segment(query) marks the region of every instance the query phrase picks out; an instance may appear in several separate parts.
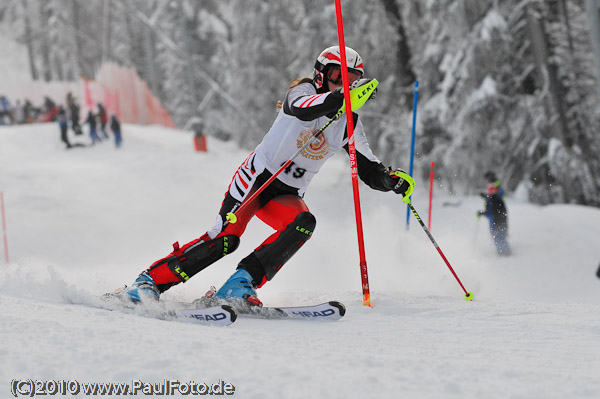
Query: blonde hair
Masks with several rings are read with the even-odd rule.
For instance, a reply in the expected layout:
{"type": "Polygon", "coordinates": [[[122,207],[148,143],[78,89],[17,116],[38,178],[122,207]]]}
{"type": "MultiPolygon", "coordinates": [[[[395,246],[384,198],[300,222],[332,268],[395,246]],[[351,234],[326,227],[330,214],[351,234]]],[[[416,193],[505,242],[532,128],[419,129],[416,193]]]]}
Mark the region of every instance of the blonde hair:
{"type": "MultiPolygon", "coordinates": [[[[304,77],[306,78],[299,78],[293,79],[290,83],[288,88],[286,92],[302,83],[312,83],[313,79],[308,77],[304,77]]],[[[279,112],[283,106],[283,102],[279,99],[276,106],[276,110],[279,112]]]]}

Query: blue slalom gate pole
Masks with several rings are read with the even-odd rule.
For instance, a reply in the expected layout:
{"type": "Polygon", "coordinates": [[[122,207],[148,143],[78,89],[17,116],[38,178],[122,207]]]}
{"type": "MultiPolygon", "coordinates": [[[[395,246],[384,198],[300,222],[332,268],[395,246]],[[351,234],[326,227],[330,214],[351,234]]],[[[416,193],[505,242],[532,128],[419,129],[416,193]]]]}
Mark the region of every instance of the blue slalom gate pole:
{"type": "MultiPolygon", "coordinates": [[[[415,81],[414,97],[413,108],[412,133],[410,162],[409,171],[409,176],[413,177],[414,160],[415,142],[416,118],[417,113],[418,95],[418,88],[419,84],[418,81],[415,81]]],[[[409,205],[407,205],[406,222],[406,230],[410,229],[409,228],[410,215],[411,211],[409,205]]],[[[412,194],[409,200],[412,201],[412,194]]]]}

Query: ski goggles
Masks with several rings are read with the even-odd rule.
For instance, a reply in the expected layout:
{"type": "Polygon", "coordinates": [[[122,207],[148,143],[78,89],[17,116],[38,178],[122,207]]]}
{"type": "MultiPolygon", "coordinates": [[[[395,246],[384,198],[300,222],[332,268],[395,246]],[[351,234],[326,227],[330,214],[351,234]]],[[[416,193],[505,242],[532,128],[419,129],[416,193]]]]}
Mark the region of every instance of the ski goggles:
{"type": "MultiPolygon", "coordinates": [[[[327,73],[327,78],[332,84],[337,85],[342,85],[342,75],[341,66],[334,65],[330,67],[327,73]]],[[[359,71],[354,69],[348,68],[348,72],[349,84],[350,85],[357,80],[361,78],[363,74],[359,71]]]]}

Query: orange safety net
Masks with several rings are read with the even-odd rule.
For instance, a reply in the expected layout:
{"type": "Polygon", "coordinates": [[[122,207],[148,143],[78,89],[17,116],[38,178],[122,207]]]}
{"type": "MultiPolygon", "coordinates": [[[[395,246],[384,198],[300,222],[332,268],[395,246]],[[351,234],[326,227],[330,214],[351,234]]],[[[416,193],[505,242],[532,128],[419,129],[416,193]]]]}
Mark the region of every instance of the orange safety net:
{"type": "Polygon", "coordinates": [[[83,86],[84,90],[85,106],[91,109],[99,102],[103,103],[109,114],[115,113],[120,120],[125,123],[144,124],[158,124],[171,127],[175,126],[170,116],[160,103],[153,95],[146,83],[142,81],[134,70],[111,63],[104,63],[97,73],[95,81],[84,81],[83,86]]]}
{"type": "Polygon", "coordinates": [[[98,113],[97,103],[102,103],[109,116],[115,113],[121,122],[135,124],[158,124],[170,127],[176,127],[169,114],[154,96],[147,85],[138,75],[135,70],[112,63],[105,63],[99,68],[94,80],[81,78],[79,82],[54,81],[50,82],[35,81],[21,82],[0,82],[0,95],[6,95],[13,105],[20,99],[22,104],[26,98],[31,101],[37,106],[41,105],[47,96],[59,106],[66,106],[66,99],[67,93],[71,92],[81,107],[81,117],[85,118],[88,112],[98,113]]]}

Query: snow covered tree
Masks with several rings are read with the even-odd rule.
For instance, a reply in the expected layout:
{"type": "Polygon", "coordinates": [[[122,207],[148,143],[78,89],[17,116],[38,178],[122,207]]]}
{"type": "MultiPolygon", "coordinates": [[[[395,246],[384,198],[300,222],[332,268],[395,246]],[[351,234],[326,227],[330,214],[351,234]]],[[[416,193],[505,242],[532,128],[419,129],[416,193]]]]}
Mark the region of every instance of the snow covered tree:
{"type": "Polygon", "coordinates": [[[435,160],[445,180],[455,180],[453,186],[473,191],[482,185],[482,170],[495,169],[508,188],[526,187],[532,200],[543,203],[564,201],[598,205],[600,197],[597,157],[591,156],[599,142],[589,133],[598,127],[591,74],[589,37],[584,23],[570,24],[572,32],[568,32],[564,10],[569,10],[571,21],[584,19],[582,2],[569,2],[562,8],[560,2],[524,1],[490,1],[441,1],[426,4],[411,3],[406,12],[412,20],[420,21],[408,28],[414,49],[424,49],[415,53],[417,74],[422,84],[421,126],[419,132],[417,165],[424,171],[430,160],[435,160]]]}
{"type": "MultiPolygon", "coordinates": [[[[595,85],[597,81],[584,0],[381,0],[377,1],[345,0],[343,4],[345,43],[359,52],[365,61],[366,75],[380,80],[377,98],[361,111],[361,119],[366,128],[374,152],[387,164],[408,166],[414,80],[420,82],[415,168],[416,177],[426,179],[430,162],[436,161],[438,178],[451,192],[474,193],[485,184],[482,173],[494,169],[509,192],[517,189],[539,203],[570,202],[600,206],[600,139],[596,133],[600,126],[600,110],[595,85]]],[[[233,140],[248,148],[256,146],[275,118],[275,105],[293,78],[311,76],[316,55],[325,48],[338,43],[334,2],[317,0],[251,2],[243,0],[105,0],[92,2],[81,0],[0,3],[0,23],[13,25],[15,36],[30,49],[30,66],[33,76],[44,79],[76,79],[80,76],[92,77],[103,61],[110,60],[135,68],[167,108],[177,125],[184,127],[194,116],[203,118],[205,133],[233,140]]]]}

